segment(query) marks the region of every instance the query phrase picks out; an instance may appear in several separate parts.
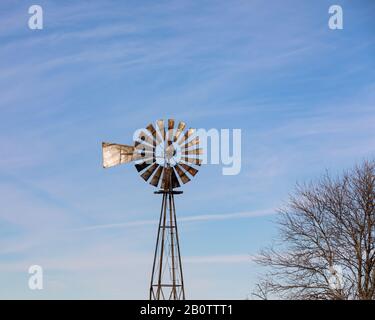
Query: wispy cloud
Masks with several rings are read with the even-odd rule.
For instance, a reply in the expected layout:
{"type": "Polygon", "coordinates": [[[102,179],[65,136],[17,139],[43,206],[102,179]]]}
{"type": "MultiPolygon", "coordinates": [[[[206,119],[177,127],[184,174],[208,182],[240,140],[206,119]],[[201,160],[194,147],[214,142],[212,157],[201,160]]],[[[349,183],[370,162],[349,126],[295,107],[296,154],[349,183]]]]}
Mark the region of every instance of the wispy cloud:
{"type": "MultiPolygon", "coordinates": [[[[190,216],[182,217],[177,220],[182,223],[187,222],[201,222],[217,220],[229,220],[236,219],[251,218],[270,215],[276,214],[278,212],[274,209],[270,209],[266,210],[250,211],[233,213],[219,214],[209,214],[190,216]]],[[[89,226],[76,229],[74,231],[88,231],[104,229],[121,228],[134,227],[141,226],[154,225],[159,222],[156,220],[139,220],[137,221],[127,222],[123,223],[105,224],[89,226]]]]}

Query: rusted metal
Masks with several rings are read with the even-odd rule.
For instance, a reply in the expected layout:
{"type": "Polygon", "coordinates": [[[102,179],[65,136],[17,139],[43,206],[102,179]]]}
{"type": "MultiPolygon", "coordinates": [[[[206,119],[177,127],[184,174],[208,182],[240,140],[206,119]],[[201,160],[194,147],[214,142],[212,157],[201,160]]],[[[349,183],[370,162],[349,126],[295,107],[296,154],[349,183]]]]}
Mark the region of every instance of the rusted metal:
{"type": "Polygon", "coordinates": [[[174,196],[175,192],[171,190],[160,192],[163,196],[160,214],[158,231],[154,256],[149,294],[150,300],[185,300],[185,295],[184,282],[178,232],[174,196]],[[170,246],[166,246],[169,242],[170,246]]]}
{"type": "Polygon", "coordinates": [[[182,156],[182,160],[188,163],[194,164],[198,166],[200,166],[202,164],[202,160],[197,158],[183,157],[182,156]]]}
{"type": "Polygon", "coordinates": [[[157,123],[158,128],[161,134],[162,140],[165,140],[165,134],[166,134],[164,125],[164,121],[162,120],[158,120],[157,123]]]}
{"type": "Polygon", "coordinates": [[[174,142],[176,142],[185,128],[186,126],[187,125],[183,122],[180,122],[174,136],[173,141],[174,142]]]}
{"type": "Polygon", "coordinates": [[[174,169],[172,167],[171,173],[171,177],[172,189],[180,187],[180,184],[177,177],[174,169]]]}
{"type": "Polygon", "coordinates": [[[174,123],[175,123],[174,119],[168,119],[168,130],[173,130],[174,128],[174,123]]]}
{"type": "Polygon", "coordinates": [[[155,170],[157,169],[158,165],[157,163],[153,163],[150,168],[148,168],[141,176],[145,181],[149,181],[148,180],[155,170]]]}
{"type": "Polygon", "coordinates": [[[159,166],[157,170],[151,180],[150,184],[156,187],[158,186],[161,175],[163,171],[163,167],[161,166],[159,166]]]}
{"type": "Polygon", "coordinates": [[[174,167],[167,167],[165,168],[164,169],[163,176],[162,180],[161,187],[163,190],[169,190],[180,187],[180,184],[173,168],[174,167]]]}
{"type": "Polygon", "coordinates": [[[168,119],[168,128],[167,137],[166,141],[168,146],[172,144],[173,140],[174,121],[174,119],[168,119]]]}
{"type": "Polygon", "coordinates": [[[198,149],[188,150],[185,149],[183,152],[184,155],[202,155],[203,153],[203,149],[201,148],[196,148],[198,149]]]}
{"type": "Polygon", "coordinates": [[[187,149],[195,145],[199,145],[199,136],[197,136],[188,143],[187,143],[181,148],[183,149],[187,149]]]}
{"type": "Polygon", "coordinates": [[[154,124],[149,124],[146,128],[151,134],[154,139],[154,145],[159,144],[162,140],[159,134],[153,125],[154,124]]]}
{"type": "Polygon", "coordinates": [[[172,260],[171,258],[172,272],[172,285],[170,294],[170,298],[173,300],[177,300],[177,293],[176,280],[175,259],[176,261],[175,254],[175,250],[174,246],[175,238],[175,233],[174,233],[176,222],[173,218],[173,214],[172,201],[173,195],[169,194],[168,193],[169,211],[169,218],[170,223],[169,225],[171,249],[171,254],[172,260]]]}
{"type": "Polygon", "coordinates": [[[191,128],[187,130],[178,143],[180,145],[181,145],[186,141],[195,133],[195,129],[191,128]]]}
{"type": "Polygon", "coordinates": [[[161,187],[162,190],[170,190],[170,180],[171,175],[170,172],[171,168],[169,167],[165,167],[167,168],[164,168],[162,180],[161,187]]]}
{"type": "Polygon", "coordinates": [[[146,143],[150,145],[152,147],[156,145],[156,141],[153,137],[152,135],[148,134],[145,131],[141,131],[138,136],[137,139],[138,141],[135,142],[136,147],[138,143],[146,143]]]}
{"type": "Polygon", "coordinates": [[[130,162],[134,160],[134,152],[135,148],[133,146],[111,143],[102,142],[102,163],[104,168],[109,168],[121,164],[130,162]]]}
{"type": "Polygon", "coordinates": [[[134,151],[135,155],[141,154],[142,155],[143,153],[144,157],[147,155],[149,156],[147,157],[153,157],[155,153],[155,147],[153,147],[147,144],[143,143],[139,143],[134,147],[134,151]]]}
{"type": "Polygon", "coordinates": [[[186,171],[193,176],[195,176],[197,174],[198,170],[194,168],[193,167],[183,163],[180,163],[180,166],[186,171]]]}
{"type": "Polygon", "coordinates": [[[142,161],[144,162],[141,162],[137,164],[135,164],[135,166],[138,172],[141,172],[142,171],[151,165],[152,164],[147,161],[142,161]]]}
{"type": "Polygon", "coordinates": [[[177,165],[174,167],[177,172],[177,173],[181,179],[184,184],[185,184],[190,181],[190,179],[185,173],[179,166],[180,165],[177,165]]]}

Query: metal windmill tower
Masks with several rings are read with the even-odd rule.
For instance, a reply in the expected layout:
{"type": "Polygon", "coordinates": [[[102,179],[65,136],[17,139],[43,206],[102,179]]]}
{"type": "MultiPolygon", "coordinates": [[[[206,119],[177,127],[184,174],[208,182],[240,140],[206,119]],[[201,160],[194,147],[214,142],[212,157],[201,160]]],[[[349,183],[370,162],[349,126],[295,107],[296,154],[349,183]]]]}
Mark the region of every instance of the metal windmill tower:
{"type": "Polygon", "coordinates": [[[195,176],[202,161],[200,157],[202,150],[199,146],[199,139],[194,129],[185,130],[186,126],[185,122],[179,122],[178,127],[174,127],[175,121],[170,118],[166,124],[161,120],[156,121],[156,129],[152,123],[141,131],[135,140],[134,146],[103,142],[102,146],[103,156],[103,167],[106,168],[134,161],[137,170],[143,179],[159,189],[153,193],[162,195],[162,200],[159,223],[152,272],[149,296],[151,300],[185,300],[185,294],[181,259],[174,195],[184,193],[175,189],[190,181],[192,176],[195,176]]]}

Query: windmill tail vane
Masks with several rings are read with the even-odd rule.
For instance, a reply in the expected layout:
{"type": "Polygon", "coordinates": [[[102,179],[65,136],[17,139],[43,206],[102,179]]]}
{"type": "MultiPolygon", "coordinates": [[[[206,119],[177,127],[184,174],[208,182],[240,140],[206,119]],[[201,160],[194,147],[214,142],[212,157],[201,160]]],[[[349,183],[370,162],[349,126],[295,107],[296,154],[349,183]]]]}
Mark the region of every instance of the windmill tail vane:
{"type": "Polygon", "coordinates": [[[160,120],[156,121],[156,125],[150,124],[144,129],[140,130],[134,141],[134,145],[128,145],[102,142],[103,167],[107,168],[122,164],[134,162],[136,169],[144,180],[160,190],[153,192],[162,195],[162,200],[151,279],[149,294],[150,300],[185,300],[185,294],[176,213],[174,195],[184,193],[179,190],[173,190],[187,183],[196,175],[202,163],[201,155],[203,151],[199,146],[199,138],[196,134],[196,130],[192,128],[185,130],[186,124],[181,121],[176,127],[173,118],[166,121],[160,120]]]}

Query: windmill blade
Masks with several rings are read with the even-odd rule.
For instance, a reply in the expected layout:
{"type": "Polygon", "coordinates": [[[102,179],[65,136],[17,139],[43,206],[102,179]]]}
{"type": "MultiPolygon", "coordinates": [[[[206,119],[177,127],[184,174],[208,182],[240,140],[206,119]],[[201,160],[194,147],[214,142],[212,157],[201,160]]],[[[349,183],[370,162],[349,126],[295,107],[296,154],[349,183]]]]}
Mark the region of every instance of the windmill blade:
{"type": "Polygon", "coordinates": [[[172,168],[171,170],[171,175],[172,189],[175,188],[181,187],[180,186],[180,184],[176,175],[175,171],[172,168]]]}
{"type": "Polygon", "coordinates": [[[180,145],[181,145],[186,141],[188,140],[190,136],[191,136],[195,133],[195,129],[191,128],[187,130],[178,143],[180,145]]]}
{"type": "Polygon", "coordinates": [[[171,179],[171,169],[170,167],[166,167],[165,169],[164,167],[163,175],[162,179],[161,188],[165,190],[169,190],[169,187],[171,179]]]}
{"type": "Polygon", "coordinates": [[[186,164],[182,163],[178,164],[186,171],[193,176],[195,176],[198,171],[198,170],[186,164]]]}
{"type": "Polygon", "coordinates": [[[133,157],[133,160],[142,160],[151,159],[155,158],[155,154],[154,151],[146,150],[139,149],[141,150],[136,150],[133,157]]]}
{"type": "Polygon", "coordinates": [[[148,168],[141,176],[146,182],[157,168],[159,166],[156,162],[152,164],[151,167],[148,168]]]}
{"type": "Polygon", "coordinates": [[[185,150],[187,149],[180,151],[185,155],[201,155],[203,154],[203,150],[202,148],[199,148],[191,150],[185,150]]]}
{"type": "Polygon", "coordinates": [[[169,182],[168,184],[170,174],[169,169],[171,168],[164,168],[162,179],[161,186],[161,188],[165,190],[169,189],[169,182]]]}
{"type": "Polygon", "coordinates": [[[164,123],[164,121],[162,120],[158,120],[157,123],[158,128],[161,134],[161,137],[164,142],[166,135],[166,133],[164,123]]]}
{"type": "Polygon", "coordinates": [[[185,173],[179,166],[178,164],[174,166],[174,168],[177,172],[177,173],[181,179],[181,181],[185,184],[190,181],[190,179],[185,173]]]}
{"type": "Polygon", "coordinates": [[[136,149],[141,149],[143,147],[147,148],[147,147],[152,149],[153,147],[153,146],[149,144],[149,141],[153,142],[151,140],[147,141],[145,141],[146,139],[145,137],[144,140],[142,140],[138,138],[137,139],[136,141],[135,139],[134,145],[136,149]]]}
{"type": "Polygon", "coordinates": [[[186,124],[185,123],[181,121],[178,126],[176,131],[174,135],[173,142],[176,142],[185,128],[186,126],[186,124]]]}
{"type": "Polygon", "coordinates": [[[168,124],[167,141],[168,145],[172,144],[173,135],[174,123],[175,122],[174,119],[168,119],[168,124]]]}
{"type": "Polygon", "coordinates": [[[150,164],[156,161],[155,160],[154,154],[152,154],[141,151],[142,152],[136,153],[134,154],[133,159],[135,161],[137,161],[137,164],[145,162],[150,164]]]}
{"type": "Polygon", "coordinates": [[[199,145],[199,136],[196,137],[188,143],[187,143],[181,148],[183,149],[187,149],[195,145],[199,145]]]}
{"type": "Polygon", "coordinates": [[[145,169],[151,165],[151,163],[147,163],[147,161],[140,163],[135,165],[136,168],[138,172],[140,172],[145,169]]]}
{"type": "Polygon", "coordinates": [[[176,175],[175,172],[172,167],[166,167],[168,168],[164,168],[164,171],[161,186],[162,189],[167,190],[180,187],[180,184],[176,175]]]}
{"type": "Polygon", "coordinates": [[[104,168],[112,167],[120,164],[127,163],[131,162],[131,161],[135,160],[135,155],[133,146],[119,144],[102,142],[102,163],[104,168]]]}
{"type": "Polygon", "coordinates": [[[152,160],[152,162],[155,162],[155,147],[145,143],[140,143],[135,142],[135,159],[138,160],[143,160],[147,161],[152,160]]]}
{"type": "Polygon", "coordinates": [[[155,148],[155,146],[152,146],[147,143],[136,141],[135,142],[135,151],[143,151],[154,152],[155,148]]]}
{"type": "Polygon", "coordinates": [[[174,119],[168,119],[168,130],[173,130],[174,128],[174,123],[175,123],[174,119]]]}
{"type": "Polygon", "coordinates": [[[156,187],[158,186],[161,175],[163,171],[163,167],[161,166],[159,166],[156,172],[152,178],[150,184],[156,187]]]}
{"type": "Polygon", "coordinates": [[[198,158],[194,158],[184,157],[182,159],[184,162],[194,164],[200,166],[202,164],[202,160],[198,158]]]}
{"type": "Polygon", "coordinates": [[[135,147],[134,152],[138,159],[147,158],[145,157],[150,158],[155,157],[155,147],[153,147],[147,144],[141,143],[135,143],[136,146],[135,147]],[[139,157],[140,154],[143,157],[139,157]]]}
{"type": "Polygon", "coordinates": [[[141,143],[146,143],[150,145],[151,146],[155,146],[156,144],[156,142],[153,137],[143,131],[141,131],[137,138],[137,140],[135,142],[135,146],[136,146],[141,143]]]}
{"type": "Polygon", "coordinates": [[[154,124],[149,124],[146,128],[147,130],[151,132],[153,139],[154,137],[154,142],[157,142],[158,145],[161,141],[161,139],[154,126],[152,125],[154,124]]]}

